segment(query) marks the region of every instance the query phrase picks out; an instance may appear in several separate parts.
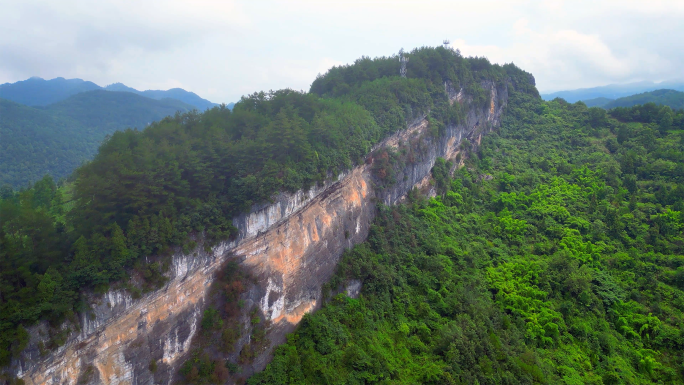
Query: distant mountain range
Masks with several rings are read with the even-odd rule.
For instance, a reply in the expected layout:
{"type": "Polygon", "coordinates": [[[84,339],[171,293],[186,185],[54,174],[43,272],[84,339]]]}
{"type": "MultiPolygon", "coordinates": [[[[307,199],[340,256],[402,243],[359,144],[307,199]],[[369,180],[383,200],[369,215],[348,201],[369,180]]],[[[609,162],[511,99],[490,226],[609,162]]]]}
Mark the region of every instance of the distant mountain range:
{"type": "Polygon", "coordinates": [[[586,100],[581,100],[589,107],[602,107],[607,104],[615,100],[613,99],[602,97],[586,100]]]}
{"type": "Polygon", "coordinates": [[[128,92],[135,93],[142,96],[157,100],[160,100],[169,98],[178,100],[196,107],[198,110],[203,111],[218,105],[200,97],[196,94],[192,92],[189,92],[180,88],[175,88],[164,91],[158,90],[153,90],[139,91],[120,83],[115,83],[105,87],[105,90],[109,91],[128,92]]]}
{"type": "Polygon", "coordinates": [[[123,84],[117,83],[102,87],[92,82],[79,79],[66,79],[59,77],[48,81],[38,77],[33,77],[26,80],[13,83],[7,83],[0,85],[0,98],[9,100],[29,106],[44,106],[55,103],[77,94],[88,91],[99,90],[134,93],[152,99],[159,100],[171,98],[190,105],[201,111],[211,108],[217,105],[191,92],[178,88],[174,88],[166,91],[156,90],[139,91],[123,84]]]}
{"type": "Polygon", "coordinates": [[[541,95],[544,100],[551,100],[557,97],[562,98],[571,103],[582,100],[585,103],[590,100],[599,98],[616,99],[641,93],[663,89],[669,89],[679,91],[684,91],[684,80],[679,80],[675,81],[669,81],[657,83],[647,81],[624,84],[615,84],[598,87],[580,89],[554,92],[541,95]]]}
{"type": "MultiPolygon", "coordinates": [[[[54,91],[50,98],[77,90],[74,94],[50,105],[33,107],[21,104],[8,100],[0,99],[0,186],[8,184],[16,188],[22,187],[41,178],[46,174],[50,174],[56,179],[66,177],[83,162],[92,159],[104,137],[116,131],[130,127],[142,129],[152,122],[160,120],[179,111],[186,112],[195,109],[194,105],[170,98],[156,100],[130,92],[106,91],[102,89],[83,91],[89,82],[76,83],[67,81],[70,86],[78,85],[69,91],[54,91]]],[[[47,96],[32,100],[48,100],[47,96]]]]}
{"type": "Polygon", "coordinates": [[[666,89],[662,89],[619,98],[614,100],[606,98],[597,98],[584,101],[585,104],[590,107],[601,107],[607,109],[618,107],[629,107],[642,104],[650,103],[654,103],[658,105],[666,105],[674,109],[680,109],[684,108],[684,92],[666,89]]]}

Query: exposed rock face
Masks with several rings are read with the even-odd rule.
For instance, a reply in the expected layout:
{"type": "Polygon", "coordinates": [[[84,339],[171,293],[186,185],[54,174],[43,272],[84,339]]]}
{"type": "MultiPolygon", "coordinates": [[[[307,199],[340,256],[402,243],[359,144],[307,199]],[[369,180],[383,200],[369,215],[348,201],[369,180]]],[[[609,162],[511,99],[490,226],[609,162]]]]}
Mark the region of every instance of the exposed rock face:
{"type": "MultiPolygon", "coordinates": [[[[491,94],[488,105],[469,107],[464,125],[446,127],[446,133],[437,138],[427,134],[428,124],[425,119],[417,120],[406,129],[388,138],[377,147],[396,147],[402,144],[420,143],[418,157],[396,172],[396,184],[376,191],[371,164],[361,165],[325,185],[292,194],[280,193],[272,204],[255,205],[250,212],[232,220],[241,233],[236,240],[222,243],[208,253],[199,251],[194,255],[173,255],[169,281],[164,288],[135,300],[126,292],[112,291],[94,301],[91,313],[80,315],[81,330],[71,332],[65,346],[41,356],[39,343],[47,338],[44,324],[31,329],[31,343],[20,359],[12,362],[11,372],[29,384],[137,384],[170,383],[182,362],[199,327],[202,312],[214,274],[228,257],[236,256],[257,281],[257,285],[243,295],[247,309],[256,304],[270,324],[267,335],[272,344],[244,371],[260,370],[267,364],[274,346],[283,342],[286,333],[291,332],[304,315],[320,306],[322,285],[329,280],[343,251],[365,240],[378,202],[393,204],[400,200],[415,186],[428,185],[431,170],[438,156],[454,160],[464,138],[478,145],[482,135],[499,124],[508,96],[507,85],[497,86],[490,81],[481,84],[491,94]],[[153,374],[149,367],[153,360],[159,364],[153,374]]],[[[445,86],[452,103],[466,103],[468,96],[445,86]]],[[[345,290],[350,295],[358,295],[362,283],[350,281],[345,290]]]]}

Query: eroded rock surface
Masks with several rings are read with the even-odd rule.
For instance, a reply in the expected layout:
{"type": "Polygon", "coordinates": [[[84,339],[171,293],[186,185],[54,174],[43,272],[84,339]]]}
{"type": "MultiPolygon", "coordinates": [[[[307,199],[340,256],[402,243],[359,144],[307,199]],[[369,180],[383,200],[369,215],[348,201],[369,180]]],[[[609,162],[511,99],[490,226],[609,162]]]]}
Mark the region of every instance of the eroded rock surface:
{"type": "MultiPolygon", "coordinates": [[[[270,324],[267,334],[271,344],[245,369],[246,373],[262,369],[269,360],[273,347],[284,341],[286,333],[291,332],[304,315],[321,305],[321,285],[329,280],[343,251],[365,240],[378,203],[393,204],[399,201],[415,186],[429,186],[430,171],[438,157],[456,159],[463,138],[477,144],[485,133],[498,125],[508,97],[507,86],[483,81],[482,86],[490,92],[490,102],[485,106],[469,108],[464,124],[446,127],[446,134],[436,138],[428,135],[428,122],[423,118],[415,121],[406,129],[388,138],[376,147],[395,147],[420,143],[417,157],[396,173],[396,183],[377,191],[371,163],[361,165],[322,186],[292,194],[280,193],[271,204],[255,205],[250,212],[232,219],[240,234],[236,240],[222,243],[207,253],[199,251],[192,255],[174,254],[168,282],[164,288],[135,300],[125,291],[111,291],[94,301],[91,313],[80,315],[80,330],[71,332],[66,344],[56,351],[41,355],[40,343],[47,340],[45,325],[32,327],[30,344],[20,359],[12,361],[11,372],[29,385],[46,384],[137,384],[170,383],[187,354],[193,337],[197,333],[201,316],[214,275],[227,258],[235,256],[257,281],[256,286],[243,295],[248,308],[256,304],[270,324]],[[154,374],[149,368],[152,361],[159,362],[154,374]]],[[[468,96],[445,85],[452,103],[467,103],[468,96]]],[[[361,282],[350,282],[345,289],[351,295],[359,295],[361,282]]]]}

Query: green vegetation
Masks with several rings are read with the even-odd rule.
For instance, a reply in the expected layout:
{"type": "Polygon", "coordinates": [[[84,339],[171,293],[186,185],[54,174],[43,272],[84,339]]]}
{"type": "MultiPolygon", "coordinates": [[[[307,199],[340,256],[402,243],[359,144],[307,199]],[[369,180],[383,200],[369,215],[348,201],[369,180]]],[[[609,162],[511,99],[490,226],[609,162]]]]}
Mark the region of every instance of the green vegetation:
{"type": "Polygon", "coordinates": [[[102,90],[133,93],[138,95],[157,100],[172,99],[185,103],[201,111],[218,105],[200,97],[195,93],[186,91],[180,88],[175,88],[164,91],[160,90],[153,90],[139,91],[120,83],[111,84],[105,87],[101,87],[94,83],[80,79],[66,79],[59,77],[48,81],[38,77],[32,77],[26,80],[10,83],[0,84],[0,98],[29,106],[47,106],[61,101],[71,96],[81,93],[96,90],[102,90]]]}
{"type": "Polygon", "coordinates": [[[150,123],[177,112],[191,111],[193,106],[171,99],[158,101],[128,93],[97,90],[79,93],[67,99],[45,107],[29,107],[0,98],[0,186],[7,184],[15,188],[25,187],[48,174],[57,179],[65,178],[71,174],[73,170],[94,156],[99,146],[106,136],[116,131],[130,127],[143,128],[150,123]]]}
{"type": "MultiPolygon", "coordinates": [[[[363,281],[361,298],[351,299],[342,294],[329,298],[321,311],[305,317],[300,327],[278,351],[269,367],[249,380],[251,384],[312,383],[538,383],[599,384],[679,383],[683,381],[684,318],[684,112],[652,103],[609,111],[561,101],[541,102],[528,74],[511,65],[495,66],[480,58],[465,59],[451,50],[422,48],[411,52],[407,79],[399,78],[397,57],[359,60],[353,65],[338,67],[314,81],[310,94],[286,90],[245,96],[232,110],[219,106],[204,113],[190,112],[163,119],[142,131],[130,130],[115,133],[103,143],[93,161],[77,169],[70,183],[57,184],[47,176],[25,190],[0,189],[0,366],[27,346],[28,327],[43,319],[53,327],[46,350],[65,344],[68,332],[79,327],[76,312],[88,312],[84,292],[102,292],[115,283],[137,294],[163,286],[170,255],[174,250],[192,251],[200,242],[207,246],[235,235],[230,219],[255,203],[267,201],[278,191],[307,188],[359,163],[374,144],[418,117],[427,116],[439,136],[443,125],[463,121],[463,110],[446,102],[445,85],[467,91],[476,107],[489,101],[480,81],[511,82],[509,106],[501,130],[484,138],[462,168],[451,174],[452,164],[439,160],[432,171],[439,196],[428,200],[413,192],[407,205],[381,207],[367,242],[346,253],[328,289],[339,290],[349,278],[363,281]]],[[[220,275],[200,325],[199,342],[180,372],[187,383],[222,383],[239,368],[226,359],[240,333],[234,318],[244,304],[238,299],[248,279],[230,263],[220,275]]],[[[41,143],[38,127],[50,124],[62,130],[75,130],[73,121],[96,122],[87,106],[77,103],[39,110],[4,102],[0,106],[31,135],[11,143],[41,143]]],[[[239,363],[249,363],[265,342],[264,321],[252,311],[251,344],[241,352],[239,363]]],[[[156,371],[157,361],[150,361],[149,370],[156,371]]]]}
{"type": "Polygon", "coordinates": [[[607,104],[615,100],[616,99],[612,99],[603,97],[599,97],[597,98],[586,100],[581,100],[589,107],[602,107],[607,104]]]}
{"type": "MultiPolygon", "coordinates": [[[[244,304],[238,299],[250,282],[250,278],[240,270],[238,262],[230,260],[226,265],[216,276],[217,280],[213,282],[210,294],[210,301],[212,305],[205,310],[201,321],[201,331],[193,342],[193,349],[188,360],[183,363],[179,372],[188,383],[225,383],[229,376],[238,372],[239,368],[236,364],[223,360],[213,359],[205,350],[213,351],[217,355],[226,355],[233,352],[235,343],[244,329],[237,319],[244,304]]],[[[251,358],[257,349],[262,348],[267,341],[265,337],[265,328],[254,308],[251,314],[253,318],[249,345],[242,352],[240,358],[243,362],[251,358]]]]}
{"type": "Polygon", "coordinates": [[[684,83],[680,81],[666,81],[657,83],[646,81],[637,82],[622,84],[613,84],[589,88],[561,91],[541,95],[542,99],[549,101],[557,98],[561,98],[572,103],[579,101],[585,101],[604,97],[613,99],[631,96],[637,94],[653,91],[659,89],[668,89],[680,91],[684,91],[684,83]]]}
{"type": "Polygon", "coordinates": [[[616,99],[612,99],[601,97],[582,101],[589,107],[601,107],[608,110],[619,107],[632,107],[638,105],[654,104],[660,107],[666,106],[676,110],[684,108],[684,92],[667,89],[662,89],[649,92],[642,93],[616,99]]]}
{"type": "Polygon", "coordinates": [[[77,94],[65,100],[54,103],[44,108],[54,115],[76,121],[87,127],[95,127],[108,133],[124,128],[135,127],[142,129],[153,122],[168,116],[172,116],[179,112],[187,112],[193,110],[193,106],[174,99],[164,99],[157,101],[152,99],[123,92],[116,92],[97,90],[77,94]]]}
{"type": "MultiPolygon", "coordinates": [[[[23,349],[27,341],[26,327],[46,319],[52,327],[49,349],[64,344],[68,330],[58,328],[68,319],[72,330],[79,327],[75,312],[88,312],[84,292],[102,293],[115,283],[137,295],[162,287],[173,251],[191,252],[201,243],[205,248],[237,234],[230,219],[255,203],[268,201],[276,192],[310,187],[363,161],[370,148],[388,134],[406,128],[406,122],[426,114],[434,122],[437,136],[441,124],[458,122],[464,113],[458,105],[450,107],[444,89],[444,81],[471,91],[476,103],[486,103],[486,95],[479,82],[486,79],[501,85],[510,78],[519,89],[536,94],[529,75],[512,65],[497,66],[479,58],[465,59],[452,50],[423,48],[410,53],[409,78],[398,78],[397,58],[361,59],[356,64],[335,69],[315,81],[310,94],[287,90],[249,95],[235,105],[233,111],[223,106],[200,113],[194,111],[166,118],[140,131],[130,129],[114,133],[102,144],[93,160],[76,170],[69,183],[57,185],[47,176],[31,188],[15,191],[4,187],[0,196],[0,366],[23,349]],[[326,79],[340,75],[334,82],[326,79]]],[[[76,114],[88,120],[89,115],[75,103],[74,108],[53,107],[63,115],[76,114]]],[[[221,306],[214,315],[229,324],[227,310],[221,306]]]]}
{"type": "Polygon", "coordinates": [[[49,112],[0,99],[0,186],[7,185],[17,188],[38,180],[48,173],[52,174],[59,179],[66,176],[85,160],[92,156],[99,143],[106,136],[104,132],[99,135],[87,135],[79,125],[69,120],[53,116],[49,112]]]}
{"type": "Polygon", "coordinates": [[[38,77],[32,77],[26,80],[10,83],[0,84],[0,98],[8,100],[28,106],[45,106],[67,98],[78,93],[99,89],[100,87],[94,83],[80,79],[66,79],[59,77],[48,81],[38,77]]]}
{"type": "MultiPolygon", "coordinates": [[[[116,132],[101,145],[93,161],[77,169],[70,183],[57,184],[47,176],[25,190],[0,189],[0,365],[5,365],[28,344],[28,327],[43,319],[53,327],[45,350],[64,344],[70,330],[78,328],[77,312],[88,312],[84,292],[104,292],[111,284],[123,286],[136,295],[162,286],[172,251],[191,252],[200,242],[207,246],[235,235],[230,219],[258,202],[268,201],[277,191],[305,189],[361,162],[372,146],[417,117],[427,116],[439,136],[444,125],[463,121],[463,108],[447,103],[444,86],[466,90],[477,108],[489,101],[480,81],[511,82],[509,106],[501,130],[485,137],[459,170],[451,174],[452,164],[439,160],[432,171],[439,196],[428,200],[413,192],[407,205],[381,207],[367,242],[346,253],[328,289],[339,290],[348,279],[361,279],[364,288],[358,300],[337,294],[316,314],[305,316],[300,327],[277,352],[269,367],[249,380],[251,384],[312,383],[538,383],[597,384],[682,383],[684,328],[684,111],[649,104],[607,111],[557,100],[542,102],[527,74],[512,65],[496,66],[481,58],[465,58],[450,50],[422,48],[409,53],[408,79],[398,78],[398,58],[359,59],[354,65],[338,67],[313,82],[310,94],[287,90],[253,94],[236,104],[233,111],[223,107],[171,116],[142,130],[116,132]]],[[[240,333],[234,318],[244,304],[238,299],[248,279],[230,263],[220,275],[200,325],[200,338],[180,373],[188,383],[222,383],[239,368],[226,359],[240,333]]],[[[31,118],[70,131],[77,117],[93,122],[87,107],[57,105],[44,111],[2,102],[30,135],[13,143],[40,143],[41,133],[31,118]]],[[[264,321],[252,311],[251,341],[240,357],[240,363],[250,362],[264,342],[264,321]]],[[[157,361],[150,361],[149,370],[156,371],[157,361]]]]}
{"type": "Polygon", "coordinates": [[[630,107],[650,103],[658,105],[668,106],[673,109],[680,109],[684,108],[684,92],[668,89],[663,89],[642,93],[613,100],[599,106],[607,109],[611,109],[617,107],[630,107]]]}
{"type": "MultiPolygon", "coordinates": [[[[434,81],[420,77],[409,70],[408,79],[397,78],[398,67],[396,58],[360,59],[354,65],[335,68],[323,77],[319,77],[312,86],[312,93],[305,95],[284,91],[270,95],[270,101],[276,103],[282,112],[286,95],[296,103],[293,109],[306,117],[311,107],[301,108],[302,99],[312,103],[322,103],[315,115],[324,116],[335,110],[331,107],[341,103],[349,108],[344,116],[351,117],[351,106],[369,114],[370,122],[366,127],[370,136],[364,150],[354,155],[365,156],[372,145],[386,135],[406,127],[406,123],[427,114],[435,123],[435,128],[444,123],[458,123],[462,118],[463,111],[457,106],[449,106],[442,79],[460,68],[461,74],[467,74],[467,80],[460,82],[458,77],[446,77],[452,84],[477,90],[474,79],[502,82],[508,77],[516,80],[519,88],[536,94],[536,90],[527,83],[530,76],[511,65],[504,67],[492,66],[482,59],[464,59],[449,50],[420,49],[411,53],[411,61],[419,68],[428,66],[438,73],[434,81]],[[471,71],[472,63],[478,63],[480,72],[471,71]],[[324,100],[314,95],[322,95],[324,100]]],[[[217,328],[207,328],[207,333],[200,336],[189,360],[182,365],[181,373],[186,383],[220,383],[220,379],[225,377],[225,368],[240,380],[237,364],[249,364],[266,345],[264,324],[257,313],[258,308],[246,309],[252,317],[250,328],[250,343],[242,347],[237,363],[227,360],[237,337],[235,322],[234,302],[228,301],[210,309],[202,318],[209,325],[222,324],[217,328]]],[[[353,135],[346,140],[335,132],[343,115],[333,115],[326,118],[320,129],[329,138],[324,142],[355,148],[353,135]]],[[[257,189],[251,188],[251,196],[257,198],[253,191],[265,191],[269,193],[298,185],[284,180],[272,179],[257,189]]],[[[254,98],[264,98],[260,93],[244,99],[235,106],[234,113],[240,113],[246,106],[242,103],[255,104],[254,98]]],[[[285,167],[292,167],[293,171],[280,172],[280,175],[301,175],[306,169],[293,169],[301,166],[300,162],[287,162],[285,167]]],[[[314,148],[318,158],[307,161],[314,164],[321,156],[334,149],[314,148]]],[[[333,176],[344,168],[332,163],[333,176]]],[[[362,162],[360,157],[352,163],[362,162]]],[[[343,167],[352,167],[350,162],[343,167]]],[[[227,291],[229,286],[222,284],[227,291]]]]}
{"type": "MultiPolygon", "coordinates": [[[[673,129],[684,130],[684,110],[673,111],[669,106],[658,106],[653,103],[647,103],[647,104],[635,106],[630,108],[621,107],[617,107],[609,111],[610,115],[618,120],[631,122],[646,123],[650,124],[662,135],[673,129]]],[[[621,144],[629,138],[629,128],[621,127],[617,135],[617,141],[621,144]]],[[[599,110],[591,109],[593,119],[597,119],[602,120],[603,115],[599,110]]],[[[609,149],[614,147],[610,146],[609,149]]]]}
{"type": "Polygon", "coordinates": [[[306,316],[286,344],[278,348],[272,364],[249,380],[250,384],[384,383],[489,384],[541,383],[588,384],[682,384],[684,355],[684,130],[673,122],[682,122],[682,111],[660,120],[651,105],[613,111],[613,117],[600,108],[587,108],[583,103],[569,104],[559,98],[547,103],[527,94],[513,92],[501,130],[484,138],[481,146],[454,175],[449,175],[450,164],[440,160],[432,171],[439,196],[428,200],[414,193],[406,205],[380,208],[367,241],[344,255],[329,288],[338,289],[350,278],[363,281],[362,295],[356,300],[341,294],[329,299],[320,311],[306,316]]]}

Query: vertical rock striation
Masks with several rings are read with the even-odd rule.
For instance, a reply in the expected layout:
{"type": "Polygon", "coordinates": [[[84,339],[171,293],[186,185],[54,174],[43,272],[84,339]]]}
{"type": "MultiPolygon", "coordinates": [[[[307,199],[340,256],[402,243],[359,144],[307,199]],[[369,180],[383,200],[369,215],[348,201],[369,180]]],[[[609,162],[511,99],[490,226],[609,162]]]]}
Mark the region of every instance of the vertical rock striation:
{"type": "MultiPolygon", "coordinates": [[[[199,251],[193,255],[173,254],[168,284],[163,288],[135,300],[125,291],[112,291],[94,299],[90,313],[79,315],[80,330],[71,332],[65,345],[55,351],[41,354],[41,343],[47,339],[46,325],[31,328],[31,341],[19,360],[13,360],[10,371],[29,385],[46,384],[170,384],[198,329],[202,312],[215,273],[229,256],[235,256],[257,281],[256,286],[243,295],[248,308],[256,305],[270,323],[267,333],[271,344],[245,370],[246,374],[265,367],[274,346],[284,341],[286,333],[291,332],[304,315],[321,305],[321,285],[329,280],[343,251],[365,240],[378,203],[395,204],[414,187],[428,184],[431,170],[438,156],[454,160],[464,137],[477,144],[481,136],[499,124],[508,96],[508,86],[485,81],[481,85],[490,93],[489,104],[478,107],[469,106],[463,125],[447,126],[445,134],[438,137],[428,135],[428,122],[424,119],[417,120],[406,129],[384,140],[376,148],[422,143],[416,159],[396,172],[398,182],[379,190],[372,172],[372,164],[363,164],[323,185],[291,194],[281,192],[272,203],[256,205],[250,211],[233,219],[233,223],[240,231],[237,239],[219,244],[209,252],[199,251]],[[159,363],[155,372],[150,371],[151,361],[159,363]]],[[[464,103],[469,99],[464,93],[445,86],[452,103],[464,103]]],[[[351,282],[347,289],[351,296],[359,293],[360,282],[351,282]]]]}

